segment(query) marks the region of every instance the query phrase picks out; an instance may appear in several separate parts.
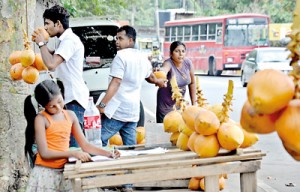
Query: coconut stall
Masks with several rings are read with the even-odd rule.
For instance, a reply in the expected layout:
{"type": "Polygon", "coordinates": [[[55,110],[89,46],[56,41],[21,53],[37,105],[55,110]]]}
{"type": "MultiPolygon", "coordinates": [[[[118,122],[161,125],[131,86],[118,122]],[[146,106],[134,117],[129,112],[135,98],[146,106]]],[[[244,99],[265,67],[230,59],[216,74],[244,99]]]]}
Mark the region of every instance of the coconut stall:
{"type": "MultiPolygon", "coordinates": [[[[258,134],[266,134],[277,132],[287,153],[296,160],[300,161],[300,136],[299,116],[300,102],[299,81],[300,77],[299,56],[300,21],[299,16],[295,10],[290,42],[287,47],[291,52],[291,65],[293,69],[288,75],[276,70],[264,70],[257,72],[249,82],[247,89],[247,98],[241,110],[241,117],[240,122],[236,122],[230,118],[230,113],[233,97],[234,86],[232,81],[228,81],[228,90],[224,95],[222,104],[209,104],[204,97],[198,79],[196,88],[197,96],[197,105],[193,106],[187,104],[182,96],[174,79],[171,80],[173,98],[176,102],[174,110],[167,114],[162,124],[153,124],[169,136],[167,143],[148,142],[145,136],[145,128],[138,128],[137,139],[138,146],[122,146],[122,142],[117,135],[109,142],[115,144],[116,148],[132,154],[113,161],[83,163],[79,161],[75,163],[66,165],[64,173],[65,178],[73,181],[74,191],[81,191],[96,188],[103,188],[117,186],[131,182],[136,187],[170,187],[188,190],[200,190],[212,192],[216,192],[226,188],[227,176],[233,174],[239,174],[240,192],[257,191],[257,172],[261,167],[261,163],[266,154],[259,149],[252,148],[254,144],[259,141],[258,134]]],[[[295,9],[300,11],[300,1],[298,0],[295,9]]],[[[166,74],[159,74],[162,78],[166,74]]]]}
{"type": "MultiPolygon", "coordinates": [[[[110,160],[102,159],[83,163],[78,160],[65,166],[64,177],[73,181],[73,189],[77,192],[91,189],[111,187],[129,183],[133,183],[135,187],[176,187],[181,189],[198,190],[213,192],[219,191],[225,188],[228,174],[239,174],[240,184],[240,192],[257,191],[257,179],[256,174],[261,167],[261,162],[266,154],[262,151],[252,147],[259,139],[257,134],[265,134],[277,132],[287,152],[296,160],[300,160],[300,131],[299,121],[300,97],[300,68],[298,62],[299,58],[300,20],[299,16],[295,11],[294,20],[290,36],[291,40],[287,47],[291,52],[291,65],[293,69],[291,73],[287,74],[274,70],[264,70],[256,73],[248,83],[247,92],[248,97],[242,109],[240,122],[236,122],[229,117],[233,98],[234,86],[232,81],[228,81],[228,89],[221,104],[209,104],[204,97],[198,79],[196,88],[197,98],[197,105],[192,106],[187,104],[180,92],[175,79],[171,79],[173,98],[176,102],[174,110],[167,114],[162,124],[152,124],[170,136],[167,143],[147,142],[145,127],[137,127],[137,145],[131,146],[123,146],[122,140],[119,134],[112,137],[109,142],[111,146],[128,153],[119,159],[110,160]]],[[[35,54],[29,46],[26,33],[24,33],[24,50],[14,51],[9,58],[11,65],[10,75],[13,80],[23,80],[27,83],[34,84],[38,78],[39,72],[46,69],[39,54],[35,54]]],[[[298,0],[295,10],[300,10],[300,1],[298,0]]],[[[157,74],[160,78],[164,78],[166,74],[157,74]]]]}
{"type": "Polygon", "coordinates": [[[260,169],[262,157],[266,154],[257,149],[250,147],[258,141],[256,133],[249,132],[242,128],[239,122],[236,122],[229,117],[229,113],[231,109],[234,88],[233,81],[229,80],[227,93],[224,94],[223,103],[211,105],[206,102],[199,84],[196,85],[197,95],[197,106],[188,105],[182,96],[174,77],[171,81],[172,91],[172,96],[176,103],[173,110],[166,115],[162,124],[151,124],[169,136],[167,143],[159,143],[152,139],[151,143],[145,136],[146,131],[144,127],[137,127],[137,145],[133,146],[123,146],[121,137],[117,134],[110,139],[109,143],[121,151],[121,158],[115,160],[99,161],[83,163],[79,161],[65,165],[64,177],[73,181],[73,187],[75,191],[82,191],[97,188],[104,188],[118,186],[128,183],[133,183],[135,188],[154,188],[152,187],[192,190],[201,190],[213,192],[221,190],[226,187],[227,174],[240,174],[241,191],[255,191],[257,187],[256,180],[256,172],[260,169]]]}
{"type": "MultiPolygon", "coordinates": [[[[81,163],[80,161],[65,166],[64,177],[73,181],[74,191],[80,191],[98,188],[104,188],[118,186],[131,182],[137,188],[151,188],[155,187],[191,190],[200,190],[212,192],[219,191],[226,188],[227,176],[233,174],[239,174],[240,192],[257,191],[257,172],[261,167],[261,163],[266,154],[262,151],[252,147],[259,139],[257,134],[265,134],[277,132],[286,150],[295,160],[299,160],[299,125],[297,116],[299,112],[299,88],[297,82],[299,76],[297,75],[298,65],[295,65],[293,71],[288,75],[272,70],[265,70],[258,73],[252,78],[247,89],[248,97],[242,109],[240,122],[236,122],[230,118],[229,113],[231,109],[234,88],[233,81],[228,81],[228,90],[224,97],[222,104],[207,104],[199,84],[197,84],[197,106],[188,106],[180,94],[176,81],[172,80],[173,94],[177,106],[165,118],[163,124],[151,124],[169,136],[168,143],[158,143],[152,137],[152,142],[147,140],[145,127],[137,128],[137,146],[122,146],[122,141],[119,135],[114,136],[110,141],[117,149],[127,151],[129,155],[116,160],[109,161],[81,163]],[[268,81],[261,80],[268,77],[268,81]],[[253,82],[257,86],[251,86],[253,82]],[[270,91],[260,91],[269,89],[270,91]],[[263,98],[267,95],[267,99],[263,98]]],[[[291,64],[299,63],[292,59],[291,64]]]]}

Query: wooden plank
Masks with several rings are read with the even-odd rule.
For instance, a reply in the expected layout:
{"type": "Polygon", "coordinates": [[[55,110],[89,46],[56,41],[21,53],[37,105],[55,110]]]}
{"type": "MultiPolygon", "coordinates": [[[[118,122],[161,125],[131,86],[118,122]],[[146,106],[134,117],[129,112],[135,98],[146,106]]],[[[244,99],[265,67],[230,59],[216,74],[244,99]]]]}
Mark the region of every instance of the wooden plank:
{"type": "MultiPolygon", "coordinates": [[[[85,178],[83,177],[96,176],[106,175],[119,174],[124,174],[128,173],[129,170],[123,169],[119,170],[113,171],[102,171],[89,172],[79,173],[75,173],[71,175],[67,176],[70,179],[78,177],[85,178]]],[[[151,171],[160,170],[168,170],[173,168],[177,168],[179,166],[173,165],[175,166],[160,167],[156,167],[148,168],[138,169],[130,170],[131,173],[146,172],[150,170],[151,171]]]]}
{"type": "MultiPolygon", "coordinates": [[[[251,158],[256,159],[266,155],[263,153],[245,153],[241,155],[224,156],[208,158],[199,158],[195,153],[191,152],[186,152],[184,153],[167,154],[155,155],[143,155],[139,157],[135,157],[128,159],[119,159],[110,161],[98,162],[89,162],[81,164],[80,167],[76,166],[76,167],[79,172],[83,171],[87,171],[90,169],[94,170],[96,169],[103,170],[104,168],[108,169],[110,167],[114,167],[122,165],[123,167],[127,165],[136,165],[140,163],[144,163],[146,164],[150,162],[152,163],[159,162],[164,162],[165,159],[168,162],[178,159],[181,161],[184,159],[191,159],[197,161],[198,164],[215,163],[221,162],[224,161],[243,160],[251,158]]],[[[76,170],[74,164],[66,164],[65,168],[65,172],[68,172],[70,170],[76,170]]]]}
{"type": "MultiPolygon", "coordinates": [[[[129,167],[126,168],[128,169],[124,169],[124,167],[120,167],[119,169],[116,168],[108,170],[106,169],[102,171],[97,170],[85,171],[78,173],[79,172],[74,172],[64,173],[66,178],[86,177],[89,176],[99,175],[114,174],[131,172],[135,172],[140,170],[153,169],[160,167],[162,167],[167,170],[179,167],[190,167],[193,165],[197,164],[197,161],[193,160],[186,160],[183,162],[170,162],[168,166],[166,162],[165,163],[161,163],[155,164],[158,165],[162,165],[160,166],[155,166],[151,164],[149,164],[151,165],[146,167],[143,165],[138,167],[137,165],[133,165],[130,167],[134,167],[134,169],[129,167]],[[163,166],[163,164],[167,165],[165,166],[163,166]]],[[[225,163],[227,162],[223,162],[221,163],[225,163]]]]}
{"type": "Polygon", "coordinates": [[[191,179],[174,179],[174,180],[156,181],[152,181],[148,182],[140,183],[133,184],[133,187],[138,188],[153,188],[157,187],[164,188],[188,188],[189,180],[191,179]]]}
{"type": "MultiPolygon", "coordinates": [[[[83,163],[78,171],[78,172],[82,172],[90,170],[102,170],[106,169],[107,170],[111,168],[122,167],[126,167],[126,165],[134,165],[143,162],[153,162],[153,163],[157,161],[164,162],[164,160],[171,161],[169,160],[183,159],[187,159],[196,158],[198,157],[195,153],[191,152],[180,152],[176,153],[172,153],[155,155],[146,155],[136,156],[129,158],[123,159],[121,158],[116,160],[99,162],[91,162],[83,163]]],[[[66,164],[65,167],[65,172],[67,172],[70,170],[74,171],[74,164],[66,164]]]]}
{"type": "Polygon", "coordinates": [[[257,190],[257,183],[256,172],[247,172],[245,173],[241,173],[240,176],[240,180],[241,192],[256,192],[257,190]]]}
{"type": "Polygon", "coordinates": [[[82,185],[81,178],[76,178],[72,180],[72,187],[74,191],[78,192],[82,192],[82,185]]]}
{"type": "Polygon", "coordinates": [[[203,191],[208,192],[219,192],[219,175],[213,175],[211,176],[205,176],[204,181],[205,186],[205,190],[203,191]]]}
{"type": "MultiPolygon", "coordinates": [[[[180,159],[195,158],[199,156],[195,153],[190,151],[182,151],[178,149],[174,149],[164,154],[143,155],[139,156],[133,156],[126,158],[122,158],[117,161],[94,162],[90,162],[84,163],[80,166],[72,164],[67,164],[66,163],[64,171],[73,170],[75,166],[80,168],[82,170],[90,168],[88,167],[93,167],[92,169],[94,169],[94,167],[105,167],[112,165],[114,166],[120,164],[132,164],[141,161],[145,162],[150,161],[152,162],[155,161],[169,160],[168,161],[175,159],[180,159]]],[[[248,151],[250,150],[244,150],[244,154],[252,152],[260,152],[260,150],[255,150],[248,151]]],[[[219,158],[218,155],[217,157],[210,158],[208,159],[212,160],[211,164],[216,159],[214,158],[219,158]]],[[[221,158],[224,155],[229,156],[227,151],[227,153],[222,152],[226,154],[222,154],[221,158]]]]}
{"type": "Polygon", "coordinates": [[[248,148],[242,149],[244,148],[239,148],[235,150],[230,151],[225,149],[221,148],[219,151],[217,156],[216,157],[222,156],[233,155],[239,155],[247,153],[261,152],[261,150],[256,149],[252,148],[248,148]]]}
{"type": "MultiPolygon", "coordinates": [[[[178,159],[195,158],[199,156],[195,153],[190,151],[178,151],[180,152],[172,153],[159,154],[147,155],[133,156],[126,158],[121,158],[116,160],[97,162],[87,162],[82,164],[80,168],[82,170],[87,169],[90,167],[94,168],[95,167],[105,167],[113,165],[113,166],[121,164],[133,164],[139,162],[159,161],[166,160],[174,159],[178,159]]],[[[66,164],[65,167],[65,171],[70,170],[74,170],[75,165],[73,164],[66,164]]]]}
{"type": "Polygon", "coordinates": [[[77,160],[74,167],[76,172],[78,172],[80,170],[82,163],[80,160],[77,160]]]}
{"type": "Polygon", "coordinates": [[[222,163],[210,165],[205,165],[197,167],[179,167],[174,169],[159,171],[151,171],[134,173],[130,173],[122,175],[108,175],[100,177],[86,178],[82,179],[82,189],[88,189],[106,186],[113,186],[125,184],[130,183],[135,183],[155,181],[168,180],[186,178],[194,177],[199,175],[208,176],[218,175],[224,173],[230,174],[235,173],[251,172],[255,172],[256,170],[260,169],[261,162],[257,160],[253,161],[237,162],[222,163]]]}
{"type": "Polygon", "coordinates": [[[162,161],[152,160],[151,158],[147,159],[140,159],[142,160],[135,159],[134,164],[129,164],[126,160],[124,165],[122,159],[114,161],[110,165],[105,163],[105,161],[103,165],[98,163],[96,164],[95,162],[82,164],[80,170],[68,170],[64,172],[64,177],[69,178],[81,177],[80,174],[83,173],[88,174],[86,173],[91,172],[91,177],[94,173],[96,171],[102,172],[107,171],[129,170],[136,169],[140,169],[158,167],[181,166],[202,165],[214,163],[223,163],[227,162],[244,160],[255,159],[259,159],[266,154],[258,153],[248,153],[237,156],[238,155],[230,156],[224,156],[216,158],[217,157],[209,158],[200,158],[180,160],[176,161],[167,159],[167,161],[162,161]],[[90,166],[86,167],[87,164],[90,164],[90,166]]]}

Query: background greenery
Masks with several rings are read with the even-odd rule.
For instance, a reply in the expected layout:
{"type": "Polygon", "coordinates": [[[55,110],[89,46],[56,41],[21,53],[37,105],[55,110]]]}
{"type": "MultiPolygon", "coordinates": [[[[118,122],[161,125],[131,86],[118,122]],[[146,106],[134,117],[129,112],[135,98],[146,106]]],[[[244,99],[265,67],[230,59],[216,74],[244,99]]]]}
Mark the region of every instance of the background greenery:
{"type": "MultiPolygon", "coordinates": [[[[158,10],[185,8],[188,11],[194,11],[196,16],[211,16],[236,13],[260,13],[269,15],[271,19],[271,23],[288,23],[292,22],[292,14],[295,4],[295,0],[158,0],[158,10]]],[[[126,20],[130,21],[131,25],[138,26],[154,26],[155,22],[155,0],[84,0],[86,1],[78,0],[60,0],[61,4],[65,6],[71,13],[73,17],[94,16],[103,16],[118,20],[126,20]]]]}

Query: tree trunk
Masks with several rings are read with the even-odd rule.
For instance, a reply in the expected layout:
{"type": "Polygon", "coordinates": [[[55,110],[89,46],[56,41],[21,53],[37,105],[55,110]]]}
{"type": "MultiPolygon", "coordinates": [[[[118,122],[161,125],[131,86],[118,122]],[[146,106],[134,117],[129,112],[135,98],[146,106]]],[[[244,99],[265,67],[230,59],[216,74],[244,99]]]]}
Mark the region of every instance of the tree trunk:
{"type": "Polygon", "coordinates": [[[27,160],[24,155],[25,131],[26,123],[23,110],[23,103],[26,96],[31,93],[31,85],[26,84],[22,80],[18,81],[12,81],[10,77],[9,72],[11,65],[8,61],[9,54],[16,50],[23,50],[23,29],[30,35],[35,27],[43,25],[42,13],[47,6],[53,5],[58,0],[52,1],[42,0],[38,1],[34,0],[16,0],[12,1],[6,0],[0,0],[0,23],[2,27],[0,29],[0,50],[1,48],[0,56],[1,60],[0,65],[0,171],[0,191],[24,191],[27,182],[29,171],[27,160]]]}

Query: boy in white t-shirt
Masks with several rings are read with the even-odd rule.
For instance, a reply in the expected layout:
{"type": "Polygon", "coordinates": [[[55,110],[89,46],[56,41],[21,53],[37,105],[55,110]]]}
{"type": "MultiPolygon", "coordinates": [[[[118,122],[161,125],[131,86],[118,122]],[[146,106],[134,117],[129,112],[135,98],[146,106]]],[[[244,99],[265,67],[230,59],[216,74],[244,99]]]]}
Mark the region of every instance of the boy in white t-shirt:
{"type": "MultiPolygon", "coordinates": [[[[58,5],[57,5],[45,10],[43,15],[44,21],[44,28],[48,33],[50,37],[58,37],[59,41],[60,41],[58,47],[54,50],[48,50],[46,38],[40,30],[35,30],[33,34],[34,40],[36,42],[40,49],[43,61],[49,70],[55,70],[56,77],[62,81],[64,88],[64,100],[67,109],[74,111],[83,131],[84,111],[88,104],[89,90],[84,82],[82,74],[83,74],[84,47],[80,39],[69,27],[69,19],[70,15],[66,9],[58,5]]],[[[70,147],[79,147],[74,137],[71,136],[70,147]]]]}

